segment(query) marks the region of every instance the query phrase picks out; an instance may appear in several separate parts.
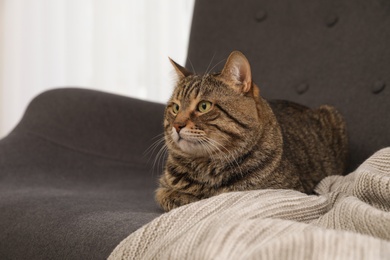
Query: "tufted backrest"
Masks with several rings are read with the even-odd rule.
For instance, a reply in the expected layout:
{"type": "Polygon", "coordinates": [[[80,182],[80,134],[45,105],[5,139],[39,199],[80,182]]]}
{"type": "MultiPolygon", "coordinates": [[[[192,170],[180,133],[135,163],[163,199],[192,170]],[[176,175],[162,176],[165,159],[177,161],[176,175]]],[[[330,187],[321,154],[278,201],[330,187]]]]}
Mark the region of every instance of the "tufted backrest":
{"type": "Polygon", "coordinates": [[[371,154],[382,147],[390,146],[390,1],[382,0],[267,0],[196,0],[186,68],[202,73],[215,65],[214,71],[220,70],[231,51],[240,50],[246,55],[251,64],[253,79],[260,88],[263,96],[268,99],[287,99],[312,107],[327,104],[336,106],[346,118],[350,140],[350,165],[349,170],[353,170],[371,154]]]}

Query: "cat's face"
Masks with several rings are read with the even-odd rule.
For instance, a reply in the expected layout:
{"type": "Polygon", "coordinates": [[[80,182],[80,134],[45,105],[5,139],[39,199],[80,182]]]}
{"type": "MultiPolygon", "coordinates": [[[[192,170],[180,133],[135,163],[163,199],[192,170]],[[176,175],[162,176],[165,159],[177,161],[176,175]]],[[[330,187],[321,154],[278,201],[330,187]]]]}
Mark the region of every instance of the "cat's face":
{"type": "MultiPolygon", "coordinates": [[[[229,74],[224,69],[221,74],[207,75],[203,76],[187,74],[183,72],[179,80],[171,98],[166,107],[164,124],[166,142],[169,148],[195,157],[226,156],[233,153],[238,150],[242,150],[254,140],[259,127],[258,109],[256,105],[256,100],[257,96],[253,88],[251,79],[248,86],[242,83],[244,75],[239,74],[239,82],[229,74]],[[247,87],[244,92],[243,87],[247,87]]],[[[235,69],[239,70],[241,68],[228,68],[230,72],[236,73],[235,69]]],[[[229,65],[229,59],[225,68],[229,65]]],[[[181,66],[179,69],[184,70],[181,66]]]]}

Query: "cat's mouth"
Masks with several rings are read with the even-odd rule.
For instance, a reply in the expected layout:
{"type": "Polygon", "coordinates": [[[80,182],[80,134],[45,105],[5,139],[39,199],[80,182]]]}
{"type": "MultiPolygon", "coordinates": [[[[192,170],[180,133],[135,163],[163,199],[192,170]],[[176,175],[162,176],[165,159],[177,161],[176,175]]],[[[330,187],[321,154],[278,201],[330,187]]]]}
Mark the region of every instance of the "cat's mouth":
{"type": "Polygon", "coordinates": [[[175,141],[178,147],[183,151],[190,154],[202,154],[204,153],[204,149],[199,141],[191,140],[192,139],[187,139],[184,137],[180,137],[175,141]]]}
{"type": "Polygon", "coordinates": [[[212,151],[211,147],[207,147],[205,144],[205,134],[201,132],[197,133],[193,131],[189,130],[183,130],[179,133],[174,129],[172,129],[172,135],[171,135],[174,142],[181,150],[189,154],[201,156],[209,155],[212,151]]]}
{"type": "Polygon", "coordinates": [[[199,142],[192,140],[188,140],[183,138],[179,138],[179,141],[178,139],[177,144],[181,144],[196,145],[200,145],[200,142],[199,142]]]}
{"type": "Polygon", "coordinates": [[[177,133],[175,132],[173,133],[174,137],[174,141],[178,144],[183,144],[185,143],[193,145],[200,145],[202,143],[200,139],[197,137],[189,135],[177,133]]]}

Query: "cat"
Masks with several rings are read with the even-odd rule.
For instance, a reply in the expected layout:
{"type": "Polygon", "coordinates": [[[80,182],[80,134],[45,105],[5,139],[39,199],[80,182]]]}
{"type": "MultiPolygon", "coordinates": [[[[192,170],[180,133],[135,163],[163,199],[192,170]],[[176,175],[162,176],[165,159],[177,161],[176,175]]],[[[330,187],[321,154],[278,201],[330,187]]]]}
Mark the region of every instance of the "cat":
{"type": "Polygon", "coordinates": [[[339,112],[332,106],[324,105],[316,109],[311,109],[302,105],[283,100],[267,101],[261,97],[259,88],[252,80],[251,68],[247,59],[240,51],[233,51],[228,58],[222,72],[200,75],[193,74],[172,60],[170,60],[178,77],[177,84],[166,107],[164,121],[165,142],[168,149],[167,161],[156,192],[156,200],[165,211],[169,211],[177,207],[226,192],[260,189],[292,189],[310,194],[322,178],[331,175],[342,175],[346,169],[348,140],[345,121],[339,112]]]}

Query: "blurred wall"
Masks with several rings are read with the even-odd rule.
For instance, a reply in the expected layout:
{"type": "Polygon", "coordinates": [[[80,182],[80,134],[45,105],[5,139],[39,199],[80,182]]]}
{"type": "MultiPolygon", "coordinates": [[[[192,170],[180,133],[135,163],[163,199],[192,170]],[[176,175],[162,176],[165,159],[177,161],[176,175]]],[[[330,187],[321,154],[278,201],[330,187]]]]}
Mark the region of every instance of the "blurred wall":
{"type": "Polygon", "coordinates": [[[172,70],[167,57],[171,57],[179,63],[184,64],[187,50],[194,0],[33,0],[0,0],[0,138],[8,134],[21,118],[26,107],[33,97],[48,89],[67,86],[79,86],[164,103],[169,97],[172,88],[173,78],[172,70]]]}

